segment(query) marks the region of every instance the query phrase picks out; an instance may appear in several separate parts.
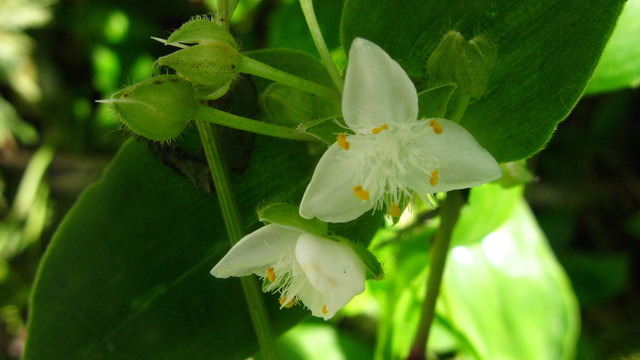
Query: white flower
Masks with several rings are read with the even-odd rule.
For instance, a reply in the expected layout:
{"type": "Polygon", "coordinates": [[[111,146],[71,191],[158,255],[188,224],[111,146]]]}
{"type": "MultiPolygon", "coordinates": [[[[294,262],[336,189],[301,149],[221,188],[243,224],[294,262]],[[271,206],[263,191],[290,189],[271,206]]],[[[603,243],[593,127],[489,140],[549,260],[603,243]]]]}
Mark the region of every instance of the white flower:
{"type": "Polygon", "coordinates": [[[424,198],[427,194],[477,186],[501,177],[501,170],[494,158],[476,142],[472,135],[460,125],[445,119],[418,119],[418,97],[414,85],[400,65],[374,43],[357,37],[350,48],[342,105],[343,116],[347,126],[355,134],[338,134],[336,143],[330,146],[319,162],[303,197],[300,207],[300,215],[305,218],[316,218],[328,222],[345,222],[355,219],[370,209],[381,209],[385,204],[392,216],[400,216],[400,208],[415,192],[424,198]]]}
{"type": "Polygon", "coordinates": [[[220,261],[211,271],[212,275],[219,278],[246,276],[253,273],[268,281],[264,291],[279,292],[281,307],[290,307],[300,301],[312,311],[313,316],[329,319],[355,296],[364,291],[366,274],[364,264],[349,245],[336,241],[320,237],[304,231],[274,224],[265,226],[241,239],[220,261]]]}

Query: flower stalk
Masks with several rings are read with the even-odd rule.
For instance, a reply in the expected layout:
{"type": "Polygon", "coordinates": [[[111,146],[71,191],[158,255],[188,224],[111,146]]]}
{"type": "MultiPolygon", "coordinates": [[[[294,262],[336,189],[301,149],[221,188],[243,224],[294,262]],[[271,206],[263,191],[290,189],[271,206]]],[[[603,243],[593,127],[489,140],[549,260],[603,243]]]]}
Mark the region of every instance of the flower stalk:
{"type": "Polygon", "coordinates": [[[435,308],[450,245],[451,236],[455,225],[458,220],[463,201],[460,191],[452,191],[447,193],[447,197],[440,207],[441,224],[434,237],[431,253],[431,260],[430,269],[428,277],[426,295],[422,305],[421,317],[408,360],[421,360],[425,359],[426,349],[431,326],[435,315],[435,308]]]}
{"type": "MultiPolygon", "coordinates": [[[[228,170],[221,152],[221,147],[218,135],[212,125],[200,120],[196,120],[197,127],[214,182],[230,243],[233,245],[243,237],[245,232],[241,214],[235,193],[232,187],[228,170]]],[[[241,281],[243,289],[260,348],[265,360],[275,360],[280,359],[261,293],[255,279],[245,276],[241,281]]],[[[220,25],[228,29],[229,23],[229,0],[218,0],[218,13],[217,20],[220,25]]]]}
{"type": "Polygon", "coordinates": [[[239,116],[200,104],[196,108],[194,117],[199,121],[215,124],[264,135],[280,138],[303,141],[316,141],[317,139],[305,134],[300,133],[292,128],[255,120],[239,116]]]}
{"type": "Polygon", "coordinates": [[[341,95],[335,90],[330,88],[304,79],[277,69],[247,56],[242,56],[239,61],[237,71],[265,78],[291,87],[296,89],[323,97],[339,99],[341,95]]]}
{"type": "Polygon", "coordinates": [[[327,46],[320,29],[315,14],[313,7],[312,0],[300,0],[301,7],[311,34],[317,49],[331,78],[338,90],[342,93],[344,86],[344,82],[336,66],[332,59],[327,46]]]}

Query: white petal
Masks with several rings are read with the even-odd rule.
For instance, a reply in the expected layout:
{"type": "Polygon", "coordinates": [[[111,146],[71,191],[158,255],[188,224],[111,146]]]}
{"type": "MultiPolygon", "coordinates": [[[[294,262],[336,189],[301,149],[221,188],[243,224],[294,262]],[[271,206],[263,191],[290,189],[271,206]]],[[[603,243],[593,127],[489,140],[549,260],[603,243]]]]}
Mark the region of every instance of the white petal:
{"type": "MultiPolygon", "coordinates": [[[[365,281],[366,277],[364,264],[350,247],[345,244],[306,233],[302,233],[296,245],[296,259],[313,287],[324,296],[325,302],[320,309],[323,317],[332,315],[347,304],[352,298],[365,290],[365,281]]],[[[309,304],[305,303],[314,313],[316,309],[312,308],[309,304]]],[[[319,304],[312,305],[317,308],[319,304]]]]}
{"type": "Polygon", "coordinates": [[[335,143],[324,153],[317,166],[310,183],[305,192],[299,210],[301,216],[308,219],[315,217],[326,222],[345,222],[355,219],[373,207],[374,201],[373,197],[368,200],[362,200],[354,194],[353,188],[358,185],[355,180],[356,174],[354,170],[357,164],[350,164],[344,161],[341,157],[345,151],[354,151],[353,149],[344,150],[335,143]]]}
{"type": "MultiPolygon", "coordinates": [[[[440,192],[473,187],[501,178],[502,172],[498,164],[491,154],[479,145],[468,131],[457,123],[444,119],[434,119],[442,125],[442,134],[431,133],[418,145],[422,148],[436,160],[436,168],[430,170],[438,170],[438,180],[435,186],[422,182],[418,185],[416,177],[408,177],[407,182],[412,189],[422,194],[440,192]]],[[[421,121],[431,121],[427,119],[421,121]]]]}
{"type": "Polygon", "coordinates": [[[240,277],[249,275],[253,273],[263,273],[265,267],[276,262],[285,252],[294,247],[301,233],[301,232],[282,227],[274,224],[269,224],[244,237],[237,243],[232,248],[218,263],[211,271],[212,275],[219,278],[226,278],[230,276],[240,277]]]}
{"type": "Polygon", "coordinates": [[[381,127],[384,123],[390,124],[396,122],[415,121],[418,113],[418,102],[417,93],[414,85],[400,65],[389,56],[382,48],[367,40],[357,37],[353,42],[350,49],[342,105],[343,117],[348,126],[355,131],[361,133],[370,133],[373,128],[381,127]]]}

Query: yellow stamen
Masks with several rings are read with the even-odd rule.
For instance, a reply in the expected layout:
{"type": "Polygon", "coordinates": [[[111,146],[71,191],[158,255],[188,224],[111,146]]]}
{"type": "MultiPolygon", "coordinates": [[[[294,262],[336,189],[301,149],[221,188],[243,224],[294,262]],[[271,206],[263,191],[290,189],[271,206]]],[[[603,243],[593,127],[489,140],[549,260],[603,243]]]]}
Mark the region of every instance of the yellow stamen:
{"type": "Polygon", "coordinates": [[[295,303],[296,299],[295,296],[292,300],[285,304],[285,303],[287,299],[286,297],[281,297],[279,300],[280,305],[282,305],[286,308],[291,308],[295,303]]]}
{"type": "Polygon", "coordinates": [[[268,267],[267,272],[267,276],[268,280],[272,283],[274,283],[276,278],[274,270],[272,267],[268,267]]]}
{"type": "Polygon", "coordinates": [[[359,199],[364,200],[369,200],[370,196],[369,192],[363,189],[364,188],[360,185],[357,186],[353,188],[354,193],[359,199]]]}
{"type": "Polygon", "coordinates": [[[349,150],[350,145],[346,138],[345,134],[341,133],[337,135],[337,142],[339,146],[340,147],[345,150],[349,150]]]}
{"type": "Polygon", "coordinates": [[[377,134],[384,130],[388,129],[388,125],[385,123],[380,127],[372,129],[372,134],[377,134]]]}
{"type": "Polygon", "coordinates": [[[429,124],[433,129],[436,134],[442,134],[443,130],[442,125],[436,120],[431,120],[429,124]]]}
{"type": "Polygon", "coordinates": [[[327,313],[328,315],[328,311],[326,305],[327,304],[323,305],[322,312],[322,313],[326,315],[327,313]]]}
{"type": "Polygon", "coordinates": [[[439,174],[437,170],[435,170],[431,172],[430,185],[432,186],[436,186],[437,183],[439,178],[439,174]]]}
{"type": "Polygon", "coordinates": [[[392,203],[390,211],[390,215],[393,217],[399,217],[401,214],[401,210],[398,205],[396,202],[392,203]]]}

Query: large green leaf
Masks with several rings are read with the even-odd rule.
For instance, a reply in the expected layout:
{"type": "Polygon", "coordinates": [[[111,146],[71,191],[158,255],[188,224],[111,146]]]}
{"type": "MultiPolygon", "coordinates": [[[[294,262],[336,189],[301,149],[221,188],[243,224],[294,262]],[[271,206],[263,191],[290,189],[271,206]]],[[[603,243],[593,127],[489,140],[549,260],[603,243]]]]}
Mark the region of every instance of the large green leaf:
{"type": "MultiPolygon", "coordinates": [[[[151,154],[144,142],[129,141],[120,151],[101,180],[86,191],[67,215],[55,235],[40,266],[32,296],[29,327],[24,359],[242,359],[258,348],[238,279],[214,279],[208,272],[226,252],[229,247],[216,195],[203,195],[195,190],[188,179],[179,175],[151,154]]],[[[234,182],[249,231],[259,226],[254,207],[265,201],[298,201],[315,163],[307,156],[304,144],[256,136],[255,148],[248,166],[241,175],[235,174],[234,182]]],[[[277,298],[269,296],[265,299],[276,328],[281,332],[307,313],[299,308],[279,311],[277,298]]]]}
{"type": "Polygon", "coordinates": [[[610,91],[628,87],[637,87],[640,83],[640,42],[640,0],[628,0],[611,37],[605,48],[601,58],[593,75],[585,91],[586,94],[592,94],[610,91]]]}
{"type": "Polygon", "coordinates": [[[487,359],[570,359],[574,358],[579,328],[578,304],[567,277],[552,253],[544,236],[525,201],[521,199],[513,209],[508,220],[494,231],[483,238],[481,242],[466,241],[467,245],[453,247],[446,268],[438,311],[469,343],[470,349],[462,348],[463,352],[469,351],[472,358],[487,359]]]}
{"type": "Polygon", "coordinates": [[[580,96],[595,67],[625,0],[595,0],[586,2],[577,0],[484,0],[473,1],[459,0],[444,1],[428,0],[388,1],[346,0],[342,20],[342,43],[347,50],[355,37],[363,37],[378,44],[403,66],[420,90],[432,86],[426,74],[426,65],[430,54],[447,31],[456,29],[469,39],[479,35],[492,42],[498,48],[498,59],[491,73],[487,93],[469,106],[461,124],[473,134],[477,141],[501,162],[525,158],[537,152],[549,138],[559,121],[565,118],[580,96]]]}

